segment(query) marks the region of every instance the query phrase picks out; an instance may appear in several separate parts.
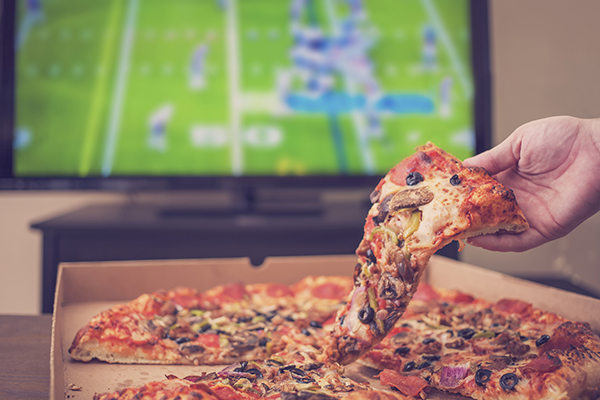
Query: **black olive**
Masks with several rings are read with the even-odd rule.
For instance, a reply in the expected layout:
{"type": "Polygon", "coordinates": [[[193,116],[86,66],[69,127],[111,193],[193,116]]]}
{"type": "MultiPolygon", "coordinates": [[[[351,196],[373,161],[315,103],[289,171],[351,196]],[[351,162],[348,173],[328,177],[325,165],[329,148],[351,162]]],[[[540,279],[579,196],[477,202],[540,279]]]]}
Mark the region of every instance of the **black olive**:
{"type": "Polygon", "coordinates": [[[521,342],[525,342],[526,341],[530,339],[526,336],[520,336],[520,340],[521,342]]]}
{"type": "Polygon", "coordinates": [[[507,373],[501,377],[499,381],[500,385],[505,391],[509,391],[513,389],[517,384],[519,382],[519,378],[513,373],[507,373]]]}
{"type": "Polygon", "coordinates": [[[366,257],[370,264],[374,264],[378,261],[377,260],[372,250],[370,249],[369,248],[366,252],[366,257]]]}
{"type": "Polygon", "coordinates": [[[306,329],[302,329],[302,331],[301,331],[304,335],[309,336],[312,334],[306,329]]]}
{"type": "Polygon", "coordinates": [[[395,349],[394,353],[397,355],[405,356],[406,355],[410,352],[410,348],[405,346],[406,347],[400,347],[395,349]]]}
{"type": "Polygon", "coordinates": [[[492,372],[491,370],[483,369],[479,369],[475,374],[475,378],[476,384],[483,387],[490,380],[492,372]]]}
{"type": "Polygon", "coordinates": [[[536,341],[536,347],[539,347],[546,343],[550,338],[550,336],[548,335],[543,335],[538,339],[536,341]]]}
{"type": "Polygon", "coordinates": [[[248,363],[247,361],[242,361],[239,367],[234,369],[234,372],[244,372],[246,370],[248,363]]]}
{"type": "Polygon", "coordinates": [[[306,376],[306,372],[298,368],[295,367],[287,370],[289,371],[293,374],[301,376],[306,376]]]}
{"type": "Polygon", "coordinates": [[[451,185],[456,186],[460,184],[461,182],[461,181],[457,174],[454,174],[450,179],[450,181],[451,185]]]}
{"type": "Polygon", "coordinates": [[[422,341],[423,344],[427,344],[435,342],[437,340],[434,338],[427,338],[422,341]]]}
{"type": "Polygon", "coordinates": [[[468,328],[458,330],[457,334],[459,337],[469,340],[467,339],[471,339],[476,332],[472,329],[468,328]]]}
{"type": "Polygon", "coordinates": [[[369,306],[366,306],[359,311],[358,316],[359,320],[364,324],[369,324],[373,319],[375,315],[374,309],[369,306]]]}
{"type": "Polygon", "coordinates": [[[412,328],[412,325],[408,323],[404,323],[400,326],[403,327],[408,328],[412,328]]]}
{"type": "Polygon", "coordinates": [[[207,324],[202,325],[198,331],[200,333],[206,332],[207,330],[211,329],[211,325],[209,323],[205,323],[207,324]]]}
{"type": "Polygon", "coordinates": [[[181,337],[174,340],[177,344],[181,344],[186,343],[191,341],[191,339],[187,337],[181,337]]]}
{"type": "Polygon", "coordinates": [[[322,329],[323,328],[322,324],[316,321],[311,321],[310,324],[311,327],[316,328],[322,329]]]}
{"type": "Polygon", "coordinates": [[[293,364],[283,367],[281,367],[278,372],[281,373],[285,372],[283,371],[288,371],[297,369],[297,367],[293,364]]]}
{"type": "Polygon", "coordinates": [[[294,318],[290,315],[286,316],[285,315],[284,319],[290,322],[294,322],[295,321],[294,318]]]}
{"type": "Polygon", "coordinates": [[[263,337],[264,338],[260,338],[259,342],[259,346],[261,347],[265,347],[266,345],[270,340],[270,339],[263,337]]]}
{"type": "Polygon", "coordinates": [[[430,361],[438,361],[440,360],[440,356],[438,355],[424,355],[421,357],[425,360],[430,361]]]}
{"type": "Polygon", "coordinates": [[[342,315],[340,318],[340,326],[343,325],[345,319],[345,315],[342,315]]]}
{"type": "Polygon", "coordinates": [[[424,180],[423,176],[418,172],[412,172],[408,174],[406,178],[406,182],[408,186],[412,186],[416,185],[424,180]]]}
{"type": "Polygon", "coordinates": [[[267,358],[266,363],[271,366],[278,365],[276,366],[281,366],[284,364],[280,362],[280,361],[272,359],[268,359],[267,358]]]}
{"type": "Polygon", "coordinates": [[[295,380],[301,383],[310,383],[314,381],[311,377],[294,377],[295,380]]]}
{"type": "Polygon", "coordinates": [[[428,367],[431,366],[431,362],[427,361],[422,362],[424,363],[419,364],[416,368],[418,370],[420,370],[428,367]]]}
{"type": "Polygon", "coordinates": [[[253,317],[249,316],[241,316],[243,317],[238,317],[238,323],[246,323],[252,321],[253,317]]]}
{"type": "Polygon", "coordinates": [[[255,368],[251,368],[246,370],[243,372],[248,373],[254,375],[259,379],[262,379],[263,377],[263,375],[261,371],[255,368]]]}
{"type": "Polygon", "coordinates": [[[502,325],[498,323],[494,323],[490,325],[490,328],[493,328],[502,326],[502,325]]]}
{"type": "Polygon", "coordinates": [[[453,337],[454,335],[454,334],[453,330],[450,329],[445,332],[450,334],[450,337],[453,337]]]}
{"type": "Polygon", "coordinates": [[[414,369],[416,364],[414,361],[410,361],[404,365],[403,371],[410,371],[414,369]]]}

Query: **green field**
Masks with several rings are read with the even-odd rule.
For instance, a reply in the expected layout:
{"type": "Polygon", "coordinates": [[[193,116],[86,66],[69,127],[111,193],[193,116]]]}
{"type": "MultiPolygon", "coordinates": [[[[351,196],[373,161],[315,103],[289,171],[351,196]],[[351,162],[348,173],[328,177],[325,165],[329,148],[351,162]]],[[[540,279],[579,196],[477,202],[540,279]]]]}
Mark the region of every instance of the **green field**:
{"type": "MultiPolygon", "coordinates": [[[[304,69],[295,66],[290,55],[295,43],[288,0],[45,0],[34,10],[19,2],[16,95],[17,100],[15,173],[19,176],[127,176],[252,175],[381,174],[414,150],[415,146],[431,141],[462,159],[474,153],[473,108],[467,1],[421,0],[399,0],[390,5],[377,1],[365,1],[359,32],[368,32],[374,39],[366,53],[372,64],[368,77],[377,82],[381,95],[416,96],[432,106],[411,112],[378,110],[376,115],[382,129],[375,134],[364,127],[368,116],[361,102],[368,98],[353,74],[361,69],[332,68],[326,75],[333,80],[331,91],[352,102],[354,108],[334,111],[302,109],[281,99],[277,82],[280,77],[293,76],[288,92],[306,101],[317,101],[305,90],[304,69]],[[436,33],[436,62],[433,68],[425,68],[422,59],[424,26],[431,26],[436,33]],[[208,44],[202,67],[204,86],[193,88],[191,68],[195,50],[202,44],[208,44]],[[163,130],[160,145],[152,145],[151,120],[167,104],[172,111],[163,130]],[[446,104],[442,104],[440,92],[443,80],[448,83],[446,104]]],[[[335,48],[342,24],[352,16],[352,7],[344,0],[306,0],[300,14],[300,23],[320,30],[328,46],[335,48]]],[[[344,54],[353,54],[354,48],[347,46],[344,54]]]]}

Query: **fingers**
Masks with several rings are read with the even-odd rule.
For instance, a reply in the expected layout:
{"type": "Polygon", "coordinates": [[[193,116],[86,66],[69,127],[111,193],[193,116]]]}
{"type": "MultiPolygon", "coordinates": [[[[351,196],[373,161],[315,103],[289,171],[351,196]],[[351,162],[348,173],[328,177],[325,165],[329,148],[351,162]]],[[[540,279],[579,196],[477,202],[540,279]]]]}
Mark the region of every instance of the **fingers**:
{"type": "Polygon", "coordinates": [[[508,234],[486,235],[470,238],[467,241],[468,244],[488,250],[502,252],[522,252],[541,245],[549,241],[537,231],[531,228],[519,234],[508,234]]]}
{"type": "Polygon", "coordinates": [[[519,158],[520,140],[514,133],[504,141],[493,148],[473,157],[464,160],[463,164],[468,167],[476,166],[485,168],[491,175],[495,175],[517,164],[519,158]]]}

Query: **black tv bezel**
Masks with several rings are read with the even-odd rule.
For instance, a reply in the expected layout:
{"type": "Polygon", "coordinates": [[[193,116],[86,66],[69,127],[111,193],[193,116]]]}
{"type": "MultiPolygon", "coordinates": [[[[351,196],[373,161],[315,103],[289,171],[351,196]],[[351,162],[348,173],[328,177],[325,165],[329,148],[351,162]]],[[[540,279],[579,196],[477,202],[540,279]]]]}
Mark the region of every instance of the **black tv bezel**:
{"type": "MultiPolygon", "coordinates": [[[[207,190],[269,188],[367,188],[375,186],[382,176],[377,175],[349,175],[271,176],[160,176],[72,177],[57,176],[31,177],[15,177],[13,171],[13,144],[15,97],[15,52],[14,45],[16,22],[16,0],[4,0],[0,5],[0,190],[93,190],[127,192],[136,191],[207,190]]],[[[491,148],[491,83],[488,4],[487,0],[470,0],[470,20],[472,44],[472,65],[474,80],[474,118],[476,154],[491,148]]]]}

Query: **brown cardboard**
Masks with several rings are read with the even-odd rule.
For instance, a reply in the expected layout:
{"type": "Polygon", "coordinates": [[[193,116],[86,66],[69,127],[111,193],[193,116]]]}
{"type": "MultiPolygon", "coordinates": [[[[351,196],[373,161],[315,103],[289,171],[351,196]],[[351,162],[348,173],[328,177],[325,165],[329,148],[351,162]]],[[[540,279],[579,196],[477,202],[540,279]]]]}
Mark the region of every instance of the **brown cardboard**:
{"type": "MultiPolygon", "coordinates": [[[[91,399],[95,393],[118,390],[125,387],[163,379],[165,374],[173,374],[181,377],[203,371],[218,370],[218,366],[195,367],[191,366],[120,365],[97,362],[82,363],[72,360],[67,351],[76,332],[92,317],[110,306],[133,299],[143,293],[180,286],[187,286],[203,290],[219,284],[239,281],[244,283],[269,282],[291,284],[308,275],[351,275],[356,261],[355,255],[269,258],[261,267],[253,267],[247,259],[141,261],[62,264],[59,269],[54,312],[51,353],[51,399],[91,399]]],[[[512,297],[529,301],[536,307],[560,314],[570,319],[588,322],[596,332],[600,332],[600,300],[536,284],[445,258],[434,256],[429,264],[424,280],[435,286],[451,289],[455,288],[492,301],[504,297],[512,297]]],[[[347,375],[355,379],[368,381],[379,388],[377,380],[373,379],[374,371],[356,364],[347,367],[347,375]]],[[[432,392],[429,399],[456,399],[464,397],[432,392]]]]}

